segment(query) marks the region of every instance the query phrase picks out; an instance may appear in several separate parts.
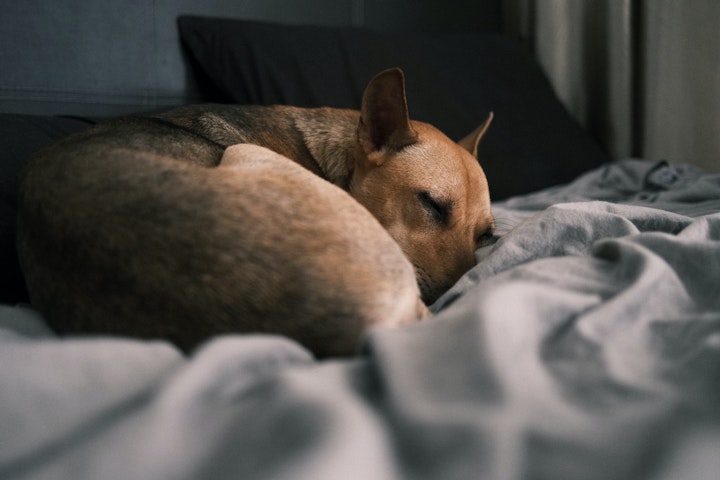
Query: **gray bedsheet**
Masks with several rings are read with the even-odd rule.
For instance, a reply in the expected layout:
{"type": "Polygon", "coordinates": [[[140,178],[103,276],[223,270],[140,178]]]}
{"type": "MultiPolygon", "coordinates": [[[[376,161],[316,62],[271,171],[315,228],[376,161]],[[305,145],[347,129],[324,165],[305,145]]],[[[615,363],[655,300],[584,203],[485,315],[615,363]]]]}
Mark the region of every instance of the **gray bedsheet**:
{"type": "Polygon", "coordinates": [[[400,330],[373,330],[358,358],[318,363],[296,344],[275,336],[228,336],[210,342],[188,359],[166,343],[106,338],[55,338],[35,312],[25,307],[0,306],[0,478],[97,479],[475,479],[719,479],[720,471],[720,212],[720,177],[682,166],[627,159],[590,172],[573,183],[494,205],[502,239],[477,253],[479,264],[433,306],[436,317],[400,330]]]}

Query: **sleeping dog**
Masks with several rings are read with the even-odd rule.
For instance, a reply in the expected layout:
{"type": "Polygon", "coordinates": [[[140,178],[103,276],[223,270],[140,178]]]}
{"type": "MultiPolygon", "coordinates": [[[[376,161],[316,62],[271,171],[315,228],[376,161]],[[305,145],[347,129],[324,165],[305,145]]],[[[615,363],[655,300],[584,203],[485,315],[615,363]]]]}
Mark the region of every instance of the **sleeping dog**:
{"type": "Polygon", "coordinates": [[[320,356],[353,354],[364,329],[370,325],[401,325],[428,315],[425,303],[433,301],[474,264],[474,250],[494,231],[487,182],[474,154],[493,116],[457,145],[432,126],[409,119],[402,71],[394,69],[379,73],[365,89],[360,111],[318,108],[204,105],[180,107],[152,117],[132,117],[106,122],[69,137],[31,157],[21,177],[19,195],[18,249],[31,300],[58,332],[106,333],[168,339],[187,351],[213,335],[230,332],[261,332],[288,335],[320,356]]]}

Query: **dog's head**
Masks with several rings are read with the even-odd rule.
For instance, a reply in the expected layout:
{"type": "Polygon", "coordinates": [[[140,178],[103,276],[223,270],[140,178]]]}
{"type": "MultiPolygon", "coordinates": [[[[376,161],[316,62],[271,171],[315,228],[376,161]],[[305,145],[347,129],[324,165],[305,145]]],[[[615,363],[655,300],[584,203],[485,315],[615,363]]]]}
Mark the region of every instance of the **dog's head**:
{"type": "Polygon", "coordinates": [[[475,263],[474,251],[493,234],[494,225],[486,177],[476,158],[477,146],[492,120],[492,113],[479,128],[457,144],[431,125],[409,120],[403,73],[398,68],[380,72],[369,84],[364,93],[358,130],[358,150],[350,187],[351,194],[375,216],[401,247],[415,268],[423,299],[429,305],[475,263]]]}

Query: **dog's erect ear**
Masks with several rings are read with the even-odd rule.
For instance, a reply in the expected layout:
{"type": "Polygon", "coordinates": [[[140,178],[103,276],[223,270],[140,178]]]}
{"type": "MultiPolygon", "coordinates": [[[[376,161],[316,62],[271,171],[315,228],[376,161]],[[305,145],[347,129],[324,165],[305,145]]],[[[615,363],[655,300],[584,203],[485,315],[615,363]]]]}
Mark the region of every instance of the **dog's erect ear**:
{"type": "Polygon", "coordinates": [[[491,111],[485,121],[476,129],[470,134],[457,143],[464,148],[477,158],[478,146],[480,141],[488,129],[494,117],[493,111],[492,113],[491,111]]]}
{"type": "Polygon", "coordinates": [[[403,72],[398,67],[380,72],[370,81],[364,92],[361,107],[361,116],[358,127],[358,141],[366,154],[385,149],[392,151],[398,151],[407,146],[417,142],[417,135],[410,124],[406,98],[403,72]]]}

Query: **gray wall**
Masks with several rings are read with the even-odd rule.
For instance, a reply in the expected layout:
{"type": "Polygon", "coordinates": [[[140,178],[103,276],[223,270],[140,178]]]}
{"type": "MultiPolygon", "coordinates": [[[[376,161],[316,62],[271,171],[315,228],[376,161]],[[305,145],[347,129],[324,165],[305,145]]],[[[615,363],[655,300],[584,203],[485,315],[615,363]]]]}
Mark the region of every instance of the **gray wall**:
{"type": "Polygon", "coordinates": [[[447,0],[107,0],[0,0],[0,112],[49,114],[102,115],[123,113],[201,100],[182,54],[175,19],[182,14],[231,17],[299,24],[435,30],[497,30],[501,22],[501,2],[493,0],[477,1],[447,0]]]}

